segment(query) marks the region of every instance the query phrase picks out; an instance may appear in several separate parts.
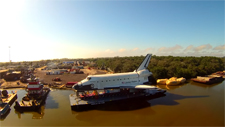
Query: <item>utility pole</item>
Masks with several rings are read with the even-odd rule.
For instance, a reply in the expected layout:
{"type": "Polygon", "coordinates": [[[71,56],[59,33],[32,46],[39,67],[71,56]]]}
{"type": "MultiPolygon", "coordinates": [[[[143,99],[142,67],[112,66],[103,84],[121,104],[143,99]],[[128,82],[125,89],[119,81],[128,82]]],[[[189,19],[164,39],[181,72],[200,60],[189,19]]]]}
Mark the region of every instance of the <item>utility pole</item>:
{"type": "Polygon", "coordinates": [[[9,62],[11,62],[10,57],[10,45],[9,48],[9,62]]]}

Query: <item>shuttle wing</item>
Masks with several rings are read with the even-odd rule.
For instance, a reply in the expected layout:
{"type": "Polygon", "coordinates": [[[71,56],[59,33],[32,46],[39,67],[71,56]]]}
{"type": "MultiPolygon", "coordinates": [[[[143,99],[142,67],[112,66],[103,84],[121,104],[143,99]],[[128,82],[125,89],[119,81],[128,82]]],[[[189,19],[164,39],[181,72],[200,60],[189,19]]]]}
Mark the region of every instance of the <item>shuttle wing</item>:
{"type": "Polygon", "coordinates": [[[125,88],[129,88],[142,89],[150,89],[155,88],[155,86],[145,85],[116,85],[112,86],[108,86],[103,88],[106,89],[118,89],[121,88],[119,89],[125,88]]]}

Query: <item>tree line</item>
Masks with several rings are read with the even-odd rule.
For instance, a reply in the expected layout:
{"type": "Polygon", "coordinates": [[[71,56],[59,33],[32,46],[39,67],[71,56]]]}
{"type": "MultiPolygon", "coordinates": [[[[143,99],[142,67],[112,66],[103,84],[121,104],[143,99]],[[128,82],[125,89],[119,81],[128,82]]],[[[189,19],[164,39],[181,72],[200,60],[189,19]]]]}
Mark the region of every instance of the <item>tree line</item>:
{"type": "MultiPolygon", "coordinates": [[[[225,59],[223,58],[209,56],[199,57],[189,57],[159,56],[153,55],[151,58],[148,68],[153,74],[154,78],[157,79],[175,77],[183,77],[187,79],[189,79],[198,76],[202,76],[207,75],[213,73],[217,71],[223,71],[225,66],[225,59]]],[[[138,67],[145,57],[143,56],[134,56],[132,57],[123,57],[103,58],[98,58],[93,60],[96,64],[97,67],[102,68],[100,67],[109,68],[115,73],[125,72],[129,72],[133,71],[138,68],[138,67]]]]}

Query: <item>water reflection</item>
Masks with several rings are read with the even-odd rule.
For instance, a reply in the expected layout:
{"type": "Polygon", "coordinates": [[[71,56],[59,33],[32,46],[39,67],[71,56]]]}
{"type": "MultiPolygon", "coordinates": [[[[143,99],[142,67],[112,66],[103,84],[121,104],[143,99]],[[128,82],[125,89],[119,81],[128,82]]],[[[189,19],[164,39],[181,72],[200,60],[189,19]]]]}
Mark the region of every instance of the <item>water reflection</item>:
{"type": "Polygon", "coordinates": [[[32,119],[42,119],[44,115],[45,106],[43,104],[41,107],[37,112],[33,111],[20,112],[16,110],[14,110],[15,112],[16,115],[17,113],[18,118],[21,119],[21,115],[24,114],[32,114],[32,119]]]}
{"type": "Polygon", "coordinates": [[[158,84],[155,86],[162,89],[171,90],[172,90],[180,88],[188,84],[189,83],[184,83],[186,84],[174,85],[175,86],[167,85],[158,84]]]}
{"type": "Polygon", "coordinates": [[[158,105],[176,105],[180,104],[175,100],[189,99],[196,98],[202,98],[209,97],[209,95],[194,96],[187,96],[171,93],[167,92],[165,97],[164,98],[160,98],[153,101],[155,103],[151,103],[151,106],[158,105]]]}

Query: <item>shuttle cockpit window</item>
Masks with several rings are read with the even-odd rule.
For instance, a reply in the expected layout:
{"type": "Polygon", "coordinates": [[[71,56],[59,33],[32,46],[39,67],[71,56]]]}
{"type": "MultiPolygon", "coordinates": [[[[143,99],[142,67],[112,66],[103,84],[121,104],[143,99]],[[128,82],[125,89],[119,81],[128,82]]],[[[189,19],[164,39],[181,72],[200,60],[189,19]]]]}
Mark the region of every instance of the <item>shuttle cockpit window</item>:
{"type": "Polygon", "coordinates": [[[91,80],[91,77],[87,77],[87,80],[91,80]]]}

